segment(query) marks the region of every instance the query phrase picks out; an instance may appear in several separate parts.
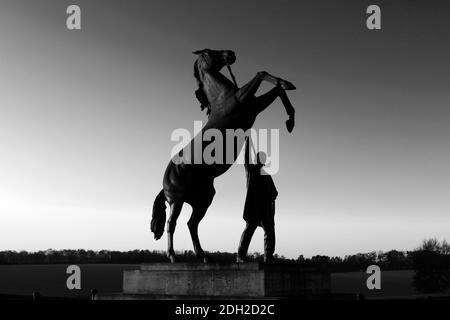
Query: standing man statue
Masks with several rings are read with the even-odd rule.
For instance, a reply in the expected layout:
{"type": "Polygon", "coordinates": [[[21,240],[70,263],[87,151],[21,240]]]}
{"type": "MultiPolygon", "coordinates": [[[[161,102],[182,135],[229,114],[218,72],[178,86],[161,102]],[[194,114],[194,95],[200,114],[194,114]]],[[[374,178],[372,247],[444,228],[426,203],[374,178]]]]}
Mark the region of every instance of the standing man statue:
{"type": "Polygon", "coordinates": [[[275,248],[275,225],[274,221],[275,209],[275,200],[278,194],[271,175],[261,173],[265,164],[266,156],[264,152],[258,152],[256,159],[256,164],[251,164],[249,159],[250,151],[249,137],[246,137],[245,146],[245,166],[247,181],[247,194],[245,202],[243,217],[246,222],[246,227],[242,234],[237,255],[237,262],[240,263],[247,261],[247,251],[253,235],[257,227],[260,226],[264,229],[264,262],[273,262],[274,258],[273,256],[275,248]]]}

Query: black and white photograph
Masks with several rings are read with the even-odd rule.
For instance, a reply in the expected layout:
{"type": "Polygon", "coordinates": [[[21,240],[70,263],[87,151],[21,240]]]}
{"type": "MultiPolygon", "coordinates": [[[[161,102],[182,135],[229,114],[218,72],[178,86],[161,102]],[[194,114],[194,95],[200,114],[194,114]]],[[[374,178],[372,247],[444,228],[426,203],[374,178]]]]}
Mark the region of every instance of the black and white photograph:
{"type": "Polygon", "coordinates": [[[325,302],[450,301],[450,2],[434,0],[266,0],[0,0],[0,301],[31,301],[36,304],[89,301],[89,305],[137,299],[162,312],[160,319],[288,319],[282,309],[289,304],[325,302]]]}

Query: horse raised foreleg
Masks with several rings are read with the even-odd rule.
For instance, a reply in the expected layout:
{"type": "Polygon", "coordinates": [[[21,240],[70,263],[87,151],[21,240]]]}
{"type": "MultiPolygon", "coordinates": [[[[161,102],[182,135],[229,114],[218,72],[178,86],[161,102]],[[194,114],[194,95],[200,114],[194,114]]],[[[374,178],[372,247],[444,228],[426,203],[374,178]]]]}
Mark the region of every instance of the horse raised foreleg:
{"type": "Polygon", "coordinates": [[[266,81],[280,87],[285,90],[293,90],[297,88],[290,82],[274,76],[264,71],[262,71],[257,73],[253,79],[239,89],[236,93],[236,97],[239,102],[243,102],[250,98],[254,97],[262,82],[262,81],[266,81]]]}
{"type": "Polygon", "coordinates": [[[255,98],[257,111],[259,113],[266,109],[269,105],[270,106],[277,97],[280,97],[284,107],[289,117],[290,118],[286,121],[287,131],[292,132],[294,126],[295,116],[295,110],[286,94],[285,90],[283,90],[281,86],[277,86],[266,93],[262,95],[255,98]]]}
{"type": "Polygon", "coordinates": [[[264,77],[264,79],[263,80],[268,82],[276,86],[281,86],[282,89],[287,90],[295,90],[296,88],[292,83],[286,80],[279,78],[267,73],[264,77]]]}
{"type": "Polygon", "coordinates": [[[170,205],[170,214],[169,218],[167,222],[167,227],[168,245],[167,256],[170,260],[172,263],[177,262],[178,262],[178,258],[176,257],[175,252],[173,248],[173,237],[175,230],[176,226],[176,222],[181,212],[183,204],[183,202],[175,202],[170,205]]]}
{"type": "Polygon", "coordinates": [[[269,91],[255,98],[255,107],[257,111],[257,113],[259,113],[263,111],[273,103],[276,98],[280,96],[280,92],[283,90],[279,87],[275,87],[269,91]]]}
{"type": "Polygon", "coordinates": [[[286,126],[289,133],[291,133],[295,125],[295,110],[292,105],[285,91],[284,90],[280,90],[279,95],[285,109],[289,117],[289,118],[286,122],[286,126]]]}
{"type": "Polygon", "coordinates": [[[188,226],[191,236],[194,248],[195,253],[197,258],[203,260],[204,263],[214,263],[213,259],[206,255],[201,246],[198,235],[198,226],[200,222],[206,213],[207,208],[200,208],[194,207],[191,217],[188,222],[188,226]]]}
{"type": "Polygon", "coordinates": [[[236,96],[237,100],[241,103],[245,101],[250,97],[254,97],[254,96],[256,92],[259,88],[262,82],[268,74],[267,72],[258,72],[253,79],[243,86],[236,92],[236,96]]]}

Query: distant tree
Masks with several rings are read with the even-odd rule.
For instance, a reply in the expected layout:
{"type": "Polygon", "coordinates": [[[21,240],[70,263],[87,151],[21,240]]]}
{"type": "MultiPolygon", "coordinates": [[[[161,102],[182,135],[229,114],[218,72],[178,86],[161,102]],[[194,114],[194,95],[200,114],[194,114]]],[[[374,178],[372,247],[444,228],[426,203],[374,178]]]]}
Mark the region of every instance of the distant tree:
{"type": "Polygon", "coordinates": [[[345,256],[343,263],[348,271],[365,271],[367,268],[369,266],[377,263],[377,256],[376,252],[371,252],[369,253],[359,253],[355,255],[353,255],[345,256]]]}
{"type": "Polygon", "coordinates": [[[441,250],[441,254],[448,255],[450,255],[450,245],[446,240],[442,240],[444,241],[442,242],[440,250],[441,250]]]}
{"type": "Polygon", "coordinates": [[[436,238],[429,238],[431,239],[427,239],[423,240],[422,245],[418,248],[419,252],[420,250],[436,252],[440,252],[441,248],[441,246],[439,242],[436,238]]]}
{"type": "Polygon", "coordinates": [[[379,253],[378,256],[378,263],[383,270],[394,270],[405,269],[411,267],[410,262],[405,252],[394,250],[392,250],[385,253],[379,253]]]}
{"type": "Polygon", "coordinates": [[[310,261],[312,267],[324,271],[330,271],[330,257],[321,255],[315,255],[317,256],[313,256],[310,261]]]}
{"type": "Polygon", "coordinates": [[[411,253],[412,262],[415,273],[413,280],[414,287],[419,291],[426,293],[440,292],[448,290],[450,287],[450,256],[447,242],[445,241],[441,244],[437,239],[434,238],[423,241],[422,245],[415,251],[411,253]]]}

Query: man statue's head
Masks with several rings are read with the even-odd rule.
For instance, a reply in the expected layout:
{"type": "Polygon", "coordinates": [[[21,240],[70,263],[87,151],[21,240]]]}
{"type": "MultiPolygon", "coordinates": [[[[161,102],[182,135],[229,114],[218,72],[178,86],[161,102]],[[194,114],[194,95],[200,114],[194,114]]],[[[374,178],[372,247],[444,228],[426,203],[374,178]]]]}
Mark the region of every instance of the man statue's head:
{"type": "Polygon", "coordinates": [[[257,164],[261,166],[264,166],[266,162],[266,153],[262,152],[258,152],[257,155],[257,164]]]}

